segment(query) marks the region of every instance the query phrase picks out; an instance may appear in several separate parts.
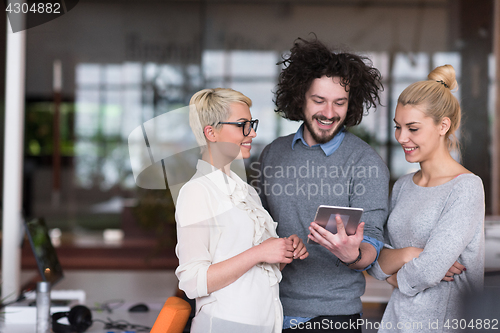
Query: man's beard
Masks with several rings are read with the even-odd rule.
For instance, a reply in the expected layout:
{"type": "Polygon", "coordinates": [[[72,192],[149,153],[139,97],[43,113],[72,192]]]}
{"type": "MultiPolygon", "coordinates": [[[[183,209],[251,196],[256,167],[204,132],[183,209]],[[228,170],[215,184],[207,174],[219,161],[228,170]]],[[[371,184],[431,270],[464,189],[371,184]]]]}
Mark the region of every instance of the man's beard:
{"type": "Polygon", "coordinates": [[[320,133],[315,133],[312,123],[315,119],[338,122],[340,121],[340,117],[334,117],[329,119],[325,117],[319,116],[313,116],[310,120],[308,119],[305,120],[304,123],[307,129],[316,143],[323,144],[331,141],[342,128],[345,121],[345,118],[342,123],[338,123],[333,133],[331,134],[321,136],[320,134],[329,132],[319,129],[320,133]]]}

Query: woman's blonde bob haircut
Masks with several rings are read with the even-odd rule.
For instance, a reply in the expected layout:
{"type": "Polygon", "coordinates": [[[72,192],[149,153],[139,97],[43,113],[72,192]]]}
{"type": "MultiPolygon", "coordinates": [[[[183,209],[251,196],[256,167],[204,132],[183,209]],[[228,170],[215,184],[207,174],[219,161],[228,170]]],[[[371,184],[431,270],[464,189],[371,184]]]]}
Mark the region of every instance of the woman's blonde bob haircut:
{"type": "Polygon", "coordinates": [[[233,103],[243,103],[250,107],[251,107],[252,103],[251,99],[239,92],[229,88],[216,88],[214,89],[205,89],[198,92],[193,95],[190,101],[189,123],[199,145],[204,151],[203,147],[207,145],[207,143],[204,132],[204,128],[207,126],[212,126],[218,129],[221,125],[217,123],[225,121],[230,117],[230,105],[233,103]]]}
{"type": "Polygon", "coordinates": [[[451,125],[446,135],[449,151],[455,150],[460,153],[458,140],[454,132],[459,128],[461,119],[461,112],[460,103],[451,91],[458,88],[454,67],[450,65],[436,67],[428,76],[428,80],[414,83],[407,87],[401,94],[398,99],[398,104],[405,105],[419,106],[426,115],[434,119],[436,126],[445,117],[449,117],[451,125]]]}

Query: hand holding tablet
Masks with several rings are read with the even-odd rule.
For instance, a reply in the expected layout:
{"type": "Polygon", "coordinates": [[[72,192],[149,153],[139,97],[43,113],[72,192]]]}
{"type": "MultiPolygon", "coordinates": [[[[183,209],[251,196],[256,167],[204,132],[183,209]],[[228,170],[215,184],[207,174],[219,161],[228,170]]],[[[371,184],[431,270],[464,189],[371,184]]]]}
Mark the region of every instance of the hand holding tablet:
{"type": "MultiPolygon", "coordinates": [[[[354,235],[361,220],[363,209],[359,208],[331,206],[322,205],[318,207],[318,208],[314,222],[327,230],[333,234],[337,234],[337,225],[336,216],[340,217],[343,223],[347,235],[354,235]]],[[[317,244],[317,243],[309,239],[308,238],[308,243],[312,243],[317,244]]]]}

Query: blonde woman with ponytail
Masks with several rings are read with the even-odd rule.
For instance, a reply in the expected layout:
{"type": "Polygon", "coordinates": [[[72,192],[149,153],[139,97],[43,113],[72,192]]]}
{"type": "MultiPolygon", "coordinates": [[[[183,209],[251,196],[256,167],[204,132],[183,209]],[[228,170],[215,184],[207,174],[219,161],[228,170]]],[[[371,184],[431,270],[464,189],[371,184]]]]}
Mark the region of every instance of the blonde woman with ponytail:
{"type": "Polygon", "coordinates": [[[394,185],[391,197],[391,211],[385,229],[386,241],[389,247],[382,250],[377,264],[369,272],[378,279],[385,279],[395,288],[384,314],[379,332],[452,332],[457,330],[452,324],[463,317],[460,312],[463,297],[466,293],[481,290],[483,285],[484,267],[484,191],[481,179],[466,169],[452,157],[451,152],[458,149],[458,142],[455,134],[460,124],[461,112],[459,102],[450,91],[457,88],[454,68],[450,65],[436,67],[428,76],[428,80],[414,83],[405,89],[399,97],[395,117],[395,137],[403,148],[407,162],[420,164],[420,170],[402,177],[394,185]]]}

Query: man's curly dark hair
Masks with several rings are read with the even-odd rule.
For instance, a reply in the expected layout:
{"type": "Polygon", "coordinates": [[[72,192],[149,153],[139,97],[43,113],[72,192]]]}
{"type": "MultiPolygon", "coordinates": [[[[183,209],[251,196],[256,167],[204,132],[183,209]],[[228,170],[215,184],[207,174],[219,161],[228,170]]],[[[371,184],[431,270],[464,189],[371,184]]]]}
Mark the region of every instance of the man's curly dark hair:
{"type": "Polygon", "coordinates": [[[372,66],[372,62],[367,58],[352,54],[332,51],[317,39],[310,41],[298,38],[295,42],[289,56],[277,64],[286,66],[280,73],[274,101],[277,107],[276,111],[283,117],[295,121],[304,120],[303,109],[305,102],[305,95],[313,80],[323,76],[332,77],[340,77],[343,86],[348,86],[349,94],[348,109],[344,125],[350,127],[357,125],[361,122],[364,112],[364,107],[370,109],[380,103],[379,92],[383,90],[380,72],[372,66]]]}

